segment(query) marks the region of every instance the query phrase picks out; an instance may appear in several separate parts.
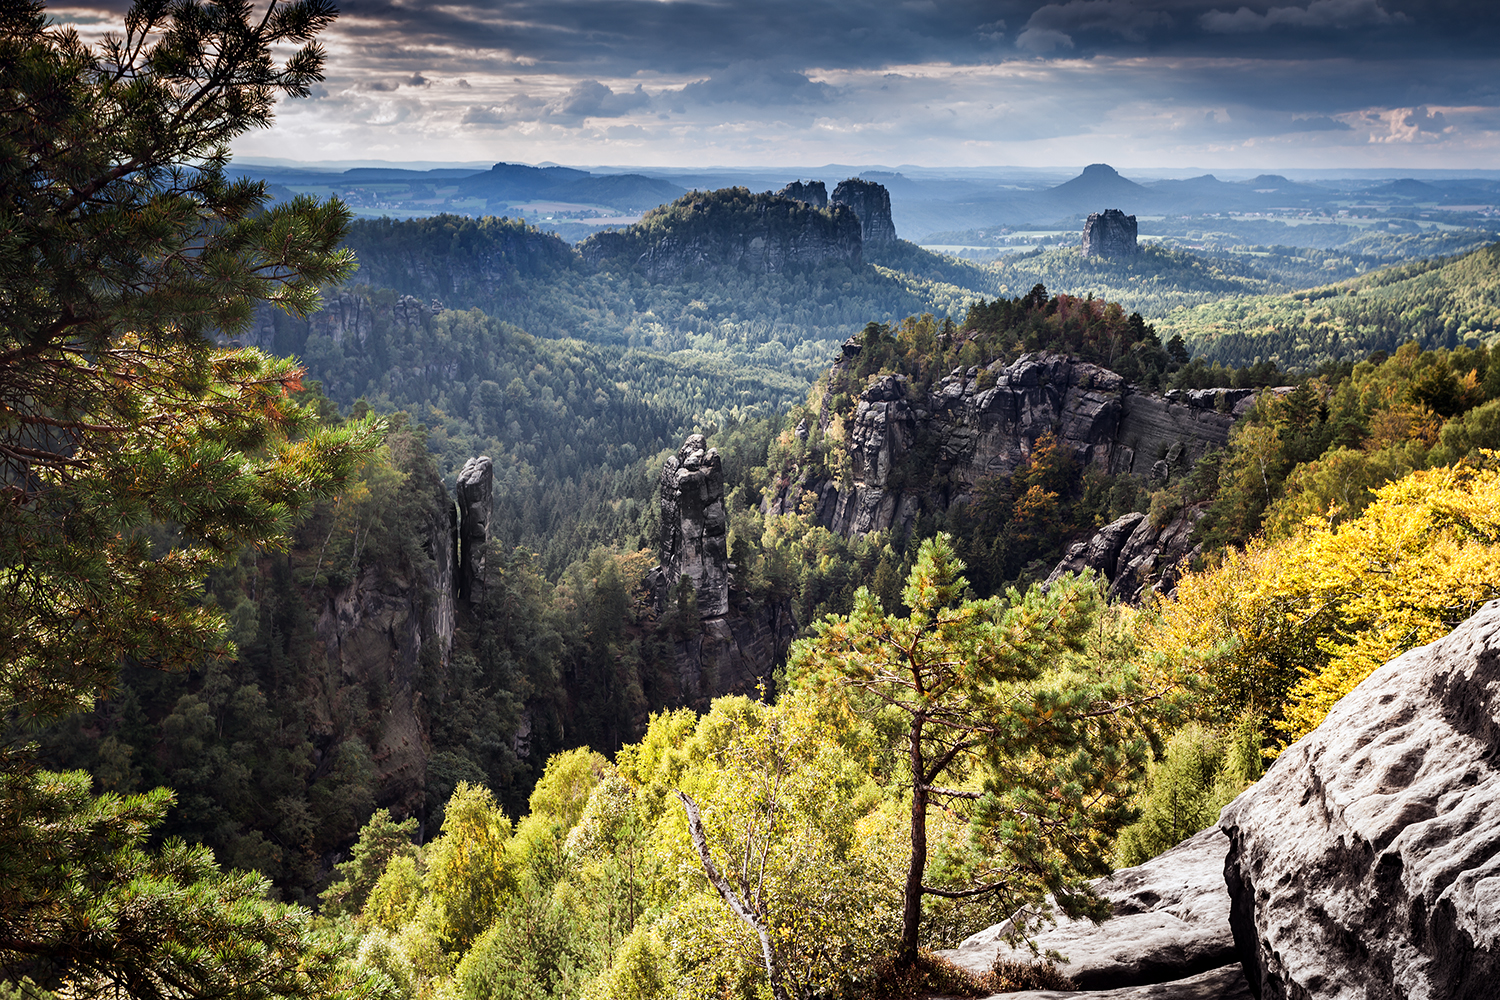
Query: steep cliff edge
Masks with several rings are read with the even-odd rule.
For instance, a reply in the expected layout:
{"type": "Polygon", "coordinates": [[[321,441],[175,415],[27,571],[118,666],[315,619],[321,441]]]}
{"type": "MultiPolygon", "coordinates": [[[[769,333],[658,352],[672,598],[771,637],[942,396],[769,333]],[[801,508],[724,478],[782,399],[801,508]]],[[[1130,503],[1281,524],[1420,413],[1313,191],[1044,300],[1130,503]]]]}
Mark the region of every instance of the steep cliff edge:
{"type": "MultiPolygon", "coordinates": [[[[312,595],[322,602],[314,630],[330,665],[349,689],[382,692],[383,709],[368,737],[376,769],[377,801],[401,815],[420,815],[425,801],[428,730],[422,692],[426,676],[447,672],[460,603],[483,593],[485,581],[482,552],[488,541],[490,496],[483,476],[461,493],[458,505],[436,477],[411,477],[406,487],[413,494],[404,506],[419,522],[413,526],[421,540],[421,550],[393,563],[384,561],[367,564],[347,584],[312,595]]],[[[489,458],[472,459],[464,469],[490,470],[489,458]]],[[[339,707],[330,705],[327,715],[340,715],[339,707]]]]}
{"type": "MultiPolygon", "coordinates": [[[[1009,474],[1029,458],[1042,435],[1052,434],[1080,466],[1114,474],[1126,473],[1162,481],[1183,473],[1209,449],[1224,446],[1235,418],[1253,404],[1254,389],[1175,391],[1162,396],[1143,391],[1108,369],[1058,353],[1040,352],[1023,355],[1007,366],[1001,359],[985,367],[956,368],[917,399],[906,376],[889,374],[869,378],[843,430],[849,472],[842,480],[812,470],[793,476],[765,502],[768,513],[790,513],[809,503],[818,523],[847,537],[893,529],[905,533],[921,513],[939,513],[973,498],[975,487],[985,478],[1009,474]]],[[[842,384],[857,360],[862,346],[851,339],[830,375],[830,385],[842,384]]],[[[825,429],[833,416],[825,409],[823,418],[825,429]]]]}
{"type": "Polygon", "coordinates": [[[720,457],[701,435],[689,435],[677,454],[666,460],[658,483],[661,514],[660,564],[649,572],[646,582],[659,611],[678,599],[680,587],[690,587],[700,621],[697,631],[676,644],[675,663],[678,687],[683,704],[694,704],[719,695],[753,693],[762,685],[770,687],[773,669],[783,661],[797,628],[786,601],[753,602],[744,593],[733,591],[733,565],[728,560],[723,476],[720,457]]]}

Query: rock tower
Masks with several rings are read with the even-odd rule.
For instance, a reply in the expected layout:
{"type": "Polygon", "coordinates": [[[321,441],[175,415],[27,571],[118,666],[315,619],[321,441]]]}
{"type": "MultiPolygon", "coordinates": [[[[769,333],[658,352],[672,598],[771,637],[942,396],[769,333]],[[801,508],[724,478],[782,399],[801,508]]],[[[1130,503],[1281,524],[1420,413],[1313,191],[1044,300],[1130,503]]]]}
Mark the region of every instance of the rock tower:
{"type": "Polygon", "coordinates": [[[1127,216],[1119,209],[1111,209],[1104,212],[1090,214],[1083,229],[1082,248],[1085,256],[1105,256],[1109,257],[1134,255],[1139,253],[1137,221],[1134,215],[1127,216]]]}
{"type": "Polygon", "coordinates": [[[660,477],[661,539],[661,565],[652,571],[650,583],[659,604],[663,604],[682,577],[689,578],[695,589],[699,616],[704,619],[723,617],[728,611],[729,574],[723,477],[720,458],[715,448],[708,448],[703,434],[689,435],[675,457],[668,457],[660,477]]]}
{"type": "Polygon", "coordinates": [[[798,180],[787,185],[776,193],[780,196],[803,202],[820,209],[826,208],[828,204],[828,196],[826,188],[822,181],[815,181],[805,182],[798,180]]]}
{"type": "Polygon", "coordinates": [[[860,221],[863,245],[895,243],[897,236],[892,220],[889,193],[883,185],[857,178],[852,178],[839,183],[832,194],[831,203],[835,205],[845,205],[853,211],[860,221]]]}

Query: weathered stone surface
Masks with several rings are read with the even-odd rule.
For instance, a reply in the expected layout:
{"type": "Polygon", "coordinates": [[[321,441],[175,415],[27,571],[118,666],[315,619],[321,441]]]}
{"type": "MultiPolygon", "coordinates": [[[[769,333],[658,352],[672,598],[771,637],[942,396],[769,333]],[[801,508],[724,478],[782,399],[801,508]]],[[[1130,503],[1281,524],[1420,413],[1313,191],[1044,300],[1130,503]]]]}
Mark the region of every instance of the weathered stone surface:
{"type": "Polygon", "coordinates": [[[891,215],[889,192],[883,185],[857,178],[852,178],[838,183],[831,197],[832,205],[847,205],[858,218],[864,244],[873,245],[894,243],[897,238],[891,215]]]}
{"type": "Polygon", "coordinates": [[[385,691],[385,708],[375,720],[379,730],[371,735],[377,778],[377,801],[402,815],[419,815],[424,808],[427,752],[425,724],[419,706],[424,658],[441,670],[446,669],[455,627],[457,510],[442,483],[435,478],[424,482],[414,478],[408,487],[424,492],[423,556],[363,567],[347,585],[329,589],[314,628],[337,684],[324,691],[325,700],[310,704],[311,729],[332,733],[347,710],[346,689],[363,701],[371,690],[385,691]]]}
{"type": "Polygon", "coordinates": [[[651,585],[660,607],[684,576],[691,582],[695,590],[699,615],[704,619],[722,617],[729,609],[729,576],[723,475],[718,451],[708,447],[702,434],[690,435],[675,456],[667,458],[658,483],[661,515],[660,565],[652,571],[651,585]]]}
{"type": "Polygon", "coordinates": [[[826,208],[828,204],[828,196],[826,188],[822,181],[815,181],[805,182],[798,180],[790,183],[776,193],[780,196],[804,202],[820,209],[826,208]]]}
{"type": "Polygon", "coordinates": [[[1475,1000],[1500,996],[1500,706],[1500,607],[1492,601],[1445,638],[1409,652],[1381,667],[1335,706],[1320,727],[1284,752],[1262,780],[1225,809],[1219,822],[1231,840],[1225,874],[1232,900],[1231,923],[1247,975],[1262,1000],[1396,1000],[1400,998],[1475,1000]]]}
{"type": "Polygon", "coordinates": [[[1193,559],[1202,552],[1202,546],[1191,542],[1192,531],[1205,512],[1202,507],[1187,507],[1178,512],[1164,525],[1156,528],[1144,513],[1128,514],[1100,530],[1088,541],[1075,543],[1045,581],[1050,585],[1067,572],[1079,573],[1086,569],[1097,572],[1110,582],[1109,597],[1136,603],[1149,592],[1170,594],[1175,591],[1177,581],[1193,559]]]}
{"type": "MultiPolygon", "coordinates": [[[[1059,916],[1056,924],[1032,935],[1043,953],[1054,949],[1070,961],[1060,968],[1083,989],[1102,989],[1172,981],[1221,967],[1237,957],[1229,923],[1229,898],[1223,875],[1227,841],[1221,831],[1213,827],[1138,867],[1123,869],[1093,884],[1095,893],[1113,903],[1113,916],[1099,925],[1059,916]]],[[[939,953],[962,967],[981,974],[999,958],[1023,962],[1032,960],[1026,947],[1012,948],[1003,939],[1012,927],[1009,920],[970,937],[953,950],[939,953]]]]}
{"type": "Polygon", "coordinates": [[[486,551],[489,539],[489,526],[493,502],[493,462],[487,455],[467,460],[458,476],[455,490],[459,516],[457,594],[462,601],[477,603],[483,599],[486,582],[486,551]]]}
{"type": "Polygon", "coordinates": [[[675,664],[678,689],[673,701],[706,712],[713,697],[730,694],[755,695],[763,684],[768,690],[773,684],[773,671],[784,661],[788,648],[798,632],[789,602],[772,602],[760,607],[732,609],[728,615],[704,620],[699,634],[675,647],[675,664]]]}
{"type": "Polygon", "coordinates": [[[1088,569],[1112,579],[1115,574],[1117,561],[1126,542],[1147,518],[1144,513],[1129,513],[1101,529],[1089,541],[1075,543],[1066,556],[1053,571],[1045,582],[1050,585],[1066,573],[1080,573],[1088,569]]]}
{"type": "MultiPolygon", "coordinates": [[[[825,477],[795,476],[765,502],[768,513],[797,511],[806,498],[815,507],[818,523],[845,536],[891,529],[903,531],[924,511],[937,513],[970,499],[974,486],[987,477],[1008,474],[1028,459],[1038,439],[1051,431],[1081,464],[1113,473],[1147,474],[1153,462],[1163,459],[1175,470],[1187,469],[1209,448],[1225,445],[1236,410],[1213,394],[1174,401],[1139,391],[1110,370],[1053,353],[1025,354],[1009,366],[958,369],[932,386],[925,399],[912,399],[907,382],[896,375],[876,378],[863,388],[846,430],[851,459],[852,480],[846,487],[825,477]],[[909,476],[896,475],[918,447],[932,460],[909,476]]],[[[823,431],[829,427],[832,386],[841,382],[857,362],[860,346],[851,340],[832,370],[820,420],[823,431]]]]}
{"type": "Polygon", "coordinates": [[[998,995],[990,1000],[1252,1000],[1252,993],[1239,965],[1231,965],[1180,980],[1157,984],[1092,991],[1021,991],[998,995]]]}
{"type": "Polygon", "coordinates": [[[1084,256],[1106,256],[1110,257],[1136,255],[1140,252],[1137,240],[1138,230],[1136,216],[1127,216],[1119,209],[1109,209],[1102,213],[1093,213],[1088,216],[1082,235],[1082,247],[1084,256]]]}

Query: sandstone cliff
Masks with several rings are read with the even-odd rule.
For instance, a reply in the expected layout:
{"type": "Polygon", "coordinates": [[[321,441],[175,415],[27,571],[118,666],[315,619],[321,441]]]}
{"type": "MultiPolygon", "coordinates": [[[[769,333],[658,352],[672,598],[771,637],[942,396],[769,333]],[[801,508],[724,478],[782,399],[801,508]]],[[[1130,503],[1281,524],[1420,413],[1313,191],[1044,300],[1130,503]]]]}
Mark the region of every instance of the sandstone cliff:
{"type": "Polygon", "coordinates": [[[894,243],[898,237],[892,220],[889,193],[883,185],[857,178],[852,178],[838,183],[831,197],[832,204],[848,206],[858,218],[864,243],[870,245],[894,243]]]}
{"type": "Polygon", "coordinates": [[[760,685],[770,686],[773,669],[783,661],[797,628],[787,602],[753,603],[731,592],[734,566],[728,560],[723,475],[719,456],[702,435],[690,435],[676,454],[666,460],[658,483],[661,514],[660,564],[648,573],[647,585],[659,610],[673,600],[679,585],[691,586],[700,620],[696,633],[676,645],[675,660],[679,696],[683,704],[698,704],[722,694],[755,692],[760,685]]]}
{"type": "MultiPolygon", "coordinates": [[[[845,431],[850,473],[843,482],[811,469],[795,475],[766,501],[767,512],[786,514],[810,502],[817,522],[850,537],[890,529],[905,533],[921,512],[936,513],[971,499],[974,486],[987,477],[1009,473],[1026,461],[1039,437],[1051,431],[1082,466],[1164,480],[1183,473],[1210,448],[1224,446],[1235,417],[1253,405],[1253,390],[1175,391],[1162,396],[1144,392],[1105,368],[1052,353],[1025,354],[1008,366],[998,361],[986,368],[956,369],[920,398],[913,398],[907,378],[893,374],[872,378],[862,391],[845,431]]],[[[861,347],[851,340],[831,376],[835,382],[855,363],[861,347]]]]}
{"type": "Polygon", "coordinates": [[[779,196],[789,198],[807,203],[819,209],[825,209],[828,205],[828,196],[826,188],[822,181],[805,182],[798,180],[788,184],[775,194],[779,196]]]}
{"type": "Polygon", "coordinates": [[[1137,220],[1134,215],[1126,215],[1118,209],[1109,209],[1102,213],[1092,213],[1087,218],[1082,237],[1082,248],[1085,256],[1099,256],[1114,257],[1135,255],[1139,253],[1137,220]]]}
{"type": "MultiPolygon", "coordinates": [[[[436,478],[421,480],[414,476],[409,488],[422,494],[414,507],[421,512],[422,555],[396,563],[365,565],[347,585],[325,591],[314,631],[334,672],[352,689],[382,692],[386,707],[370,740],[377,769],[377,800],[403,816],[423,813],[428,747],[421,692],[425,674],[446,672],[461,597],[484,592],[484,563],[476,554],[488,543],[489,495],[470,487],[461,508],[436,478]]],[[[489,470],[488,457],[466,464],[489,470]]]]}

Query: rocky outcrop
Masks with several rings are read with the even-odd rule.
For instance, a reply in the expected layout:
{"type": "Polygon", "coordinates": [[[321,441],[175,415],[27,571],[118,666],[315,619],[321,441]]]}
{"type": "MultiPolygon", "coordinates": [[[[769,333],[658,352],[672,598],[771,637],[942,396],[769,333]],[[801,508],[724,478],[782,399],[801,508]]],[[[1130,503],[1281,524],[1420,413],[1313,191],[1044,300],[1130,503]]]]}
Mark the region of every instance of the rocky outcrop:
{"type": "Polygon", "coordinates": [[[1177,580],[1202,551],[1202,545],[1192,542],[1192,532],[1205,512],[1203,507],[1187,507],[1172,516],[1165,524],[1158,526],[1144,513],[1127,514],[1101,529],[1089,540],[1075,543],[1045,581],[1049,585],[1068,572],[1080,573],[1090,569],[1110,582],[1109,593],[1111,599],[1139,602],[1148,592],[1169,594],[1175,591],[1177,580]]]}
{"type": "Polygon", "coordinates": [[[1500,602],[1490,602],[1448,636],[1385,664],[1334,706],[1322,725],[1283,753],[1264,777],[1223,812],[1220,823],[1230,839],[1225,875],[1232,901],[1230,922],[1247,976],[1261,1000],[1440,998],[1494,998],[1500,978],[1500,713],[1500,602]]]}
{"type": "Polygon", "coordinates": [[[727,523],[721,462],[716,449],[709,448],[703,435],[695,434],[688,437],[675,456],[667,458],[659,479],[659,501],[661,514],[660,565],[651,572],[650,585],[659,607],[664,606],[681,579],[686,578],[694,588],[700,619],[721,618],[729,609],[729,570],[727,548],[727,523]]]}
{"type": "Polygon", "coordinates": [[[797,628],[787,601],[753,605],[740,593],[732,600],[733,566],[728,560],[724,481],[719,455],[701,434],[689,435],[675,456],[668,457],[659,478],[659,500],[661,516],[660,563],[648,573],[646,583],[658,610],[664,610],[684,579],[693,587],[700,622],[696,631],[677,644],[675,658],[677,689],[674,702],[706,709],[709,699],[727,693],[750,693],[771,684],[772,672],[784,659],[797,628]]]}
{"type": "Polygon", "coordinates": [[[826,188],[822,181],[815,181],[805,182],[798,180],[790,183],[775,194],[779,196],[789,198],[806,203],[820,209],[828,207],[828,196],[826,188]]]}
{"type": "Polygon", "coordinates": [[[1017,991],[996,996],[993,1000],[1252,1000],[1252,994],[1239,965],[1233,965],[1181,980],[1158,984],[1093,991],[1017,991]]]}
{"type": "MultiPolygon", "coordinates": [[[[768,513],[787,513],[809,502],[819,523],[844,535],[858,535],[889,529],[905,532],[922,511],[941,512],[953,504],[968,501],[976,484],[987,477],[1010,473],[1028,459],[1038,439],[1051,432],[1082,466],[1143,476],[1181,473],[1211,448],[1223,446],[1235,417],[1253,405],[1253,390],[1215,390],[1159,396],[1141,391],[1105,368],[1052,353],[1025,354],[1007,367],[998,361],[987,368],[956,369],[917,399],[905,377],[889,375],[876,378],[863,388],[845,430],[852,472],[845,484],[811,472],[795,475],[765,502],[768,513]]],[[[830,385],[841,383],[857,361],[860,345],[851,341],[830,375],[830,385]]]]}
{"type": "MultiPolygon", "coordinates": [[[[426,559],[363,566],[348,584],[329,590],[314,627],[338,687],[358,691],[361,703],[371,691],[381,692],[381,710],[372,715],[378,730],[369,736],[377,773],[377,800],[401,815],[420,815],[425,803],[427,748],[426,731],[419,705],[424,669],[445,670],[455,630],[457,510],[440,481],[435,477],[423,483],[414,479],[408,486],[427,494],[421,507],[426,522],[417,526],[426,559]]],[[[336,703],[343,696],[335,693],[328,711],[331,719],[349,711],[336,703]]]]}
{"type": "Polygon", "coordinates": [[[455,491],[459,521],[457,535],[457,597],[468,604],[479,604],[484,598],[486,579],[486,554],[493,500],[493,463],[490,457],[483,456],[467,460],[457,478],[455,491]]]}
{"type": "Polygon", "coordinates": [[[640,270],[654,281],[667,282],[703,276],[723,267],[755,273],[778,273],[834,261],[857,267],[863,258],[859,219],[849,208],[833,204],[823,210],[799,199],[768,193],[753,194],[742,187],[709,192],[695,192],[652,214],[638,224],[616,231],[595,234],[580,244],[579,251],[590,266],[640,270]]]}
{"type": "Polygon", "coordinates": [[[1093,213],[1088,216],[1082,235],[1082,247],[1084,256],[1096,256],[1115,257],[1139,254],[1137,221],[1134,215],[1126,215],[1119,209],[1109,209],[1102,213],[1093,213]]]}
{"type": "MultiPolygon", "coordinates": [[[[1068,961],[1059,967],[1083,990],[1107,990],[1182,980],[1232,964],[1237,957],[1229,922],[1230,902],[1222,871],[1228,843],[1222,831],[1212,827],[1140,866],[1123,869],[1093,883],[1093,892],[1112,903],[1112,916],[1100,925],[1059,915],[1056,923],[1033,933],[1032,938],[1042,953],[1057,951],[1068,961]]],[[[1034,960],[1028,947],[1007,945],[1004,937],[1013,932],[1013,921],[1007,921],[967,938],[954,950],[938,953],[968,971],[984,973],[999,959],[1024,963],[1034,960]]]]}
{"type": "Polygon", "coordinates": [[[883,185],[857,178],[852,178],[838,183],[830,199],[833,205],[843,205],[852,209],[859,221],[863,242],[868,245],[878,245],[895,243],[897,239],[896,231],[892,220],[889,193],[883,185]]]}

